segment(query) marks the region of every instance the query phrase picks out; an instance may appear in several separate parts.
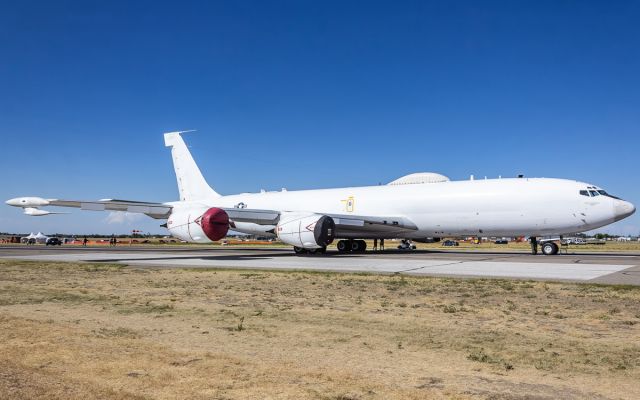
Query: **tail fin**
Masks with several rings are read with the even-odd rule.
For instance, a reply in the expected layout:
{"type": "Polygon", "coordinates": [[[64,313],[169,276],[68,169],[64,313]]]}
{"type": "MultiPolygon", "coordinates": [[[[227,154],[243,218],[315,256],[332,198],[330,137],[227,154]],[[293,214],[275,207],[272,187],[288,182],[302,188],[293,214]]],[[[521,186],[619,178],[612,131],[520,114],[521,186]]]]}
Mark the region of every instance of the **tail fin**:
{"type": "Polygon", "coordinates": [[[165,146],[172,148],[172,157],[181,201],[201,200],[220,197],[207,183],[195,162],[180,134],[189,131],[180,131],[176,132],[164,133],[165,146]]]}

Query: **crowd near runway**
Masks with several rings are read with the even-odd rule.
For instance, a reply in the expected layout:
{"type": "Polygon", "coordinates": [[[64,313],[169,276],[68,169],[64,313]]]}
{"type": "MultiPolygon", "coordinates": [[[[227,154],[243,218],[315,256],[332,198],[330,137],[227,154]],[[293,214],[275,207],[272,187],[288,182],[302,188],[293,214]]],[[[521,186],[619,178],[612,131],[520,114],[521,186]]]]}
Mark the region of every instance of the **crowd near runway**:
{"type": "Polygon", "coordinates": [[[67,247],[57,248],[9,246],[2,248],[0,257],[29,260],[51,261],[120,263],[137,267],[186,268],[213,268],[328,271],[391,274],[408,274],[422,276],[504,278],[640,285],[640,253],[572,253],[554,256],[532,255],[527,253],[501,252],[437,251],[429,250],[369,252],[361,254],[341,254],[329,251],[326,255],[308,256],[297,256],[288,248],[249,248],[231,247],[227,248],[175,247],[133,247],[127,246],[113,248],[95,247],[67,247]]]}

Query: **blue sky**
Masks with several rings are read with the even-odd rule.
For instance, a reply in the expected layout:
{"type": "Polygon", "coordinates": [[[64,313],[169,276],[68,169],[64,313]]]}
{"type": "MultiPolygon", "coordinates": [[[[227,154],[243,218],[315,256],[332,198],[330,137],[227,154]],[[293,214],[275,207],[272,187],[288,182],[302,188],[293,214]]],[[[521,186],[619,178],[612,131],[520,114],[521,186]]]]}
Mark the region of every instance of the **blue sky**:
{"type": "MultiPolygon", "coordinates": [[[[163,146],[162,131],[199,129],[186,139],[210,184],[222,194],[283,188],[294,189],[378,184],[415,171],[434,171],[459,179],[517,175],[572,178],[591,182],[640,205],[640,187],[637,176],[640,124],[640,2],[539,1],[339,2],[323,1],[162,2],[0,1],[0,124],[2,143],[0,199],[29,195],[59,198],[118,198],[157,201],[176,200],[177,190],[169,153],[163,146]]],[[[19,209],[1,205],[0,231],[86,232],[123,233],[135,229],[162,233],[158,221],[71,210],[72,215],[37,218],[22,217],[19,209]]],[[[602,231],[640,234],[640,216],[635,215],[602,231]]]]}

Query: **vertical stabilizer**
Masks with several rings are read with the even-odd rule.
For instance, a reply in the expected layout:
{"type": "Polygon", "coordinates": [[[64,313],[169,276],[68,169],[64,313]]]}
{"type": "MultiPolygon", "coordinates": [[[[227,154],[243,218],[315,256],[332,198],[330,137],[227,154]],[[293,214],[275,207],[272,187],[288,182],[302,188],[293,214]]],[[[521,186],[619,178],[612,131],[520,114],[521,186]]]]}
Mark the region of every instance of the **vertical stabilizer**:
{"type": "Polygon", "coordinates": [[[170,132],[164,134],[165,145],[171,148],[173,163],[178,185],[179,192],[181,201],[185,201],[202,200],[220,197],[207,183],[192,156],[181,136],[181,132],[170,132]]]}

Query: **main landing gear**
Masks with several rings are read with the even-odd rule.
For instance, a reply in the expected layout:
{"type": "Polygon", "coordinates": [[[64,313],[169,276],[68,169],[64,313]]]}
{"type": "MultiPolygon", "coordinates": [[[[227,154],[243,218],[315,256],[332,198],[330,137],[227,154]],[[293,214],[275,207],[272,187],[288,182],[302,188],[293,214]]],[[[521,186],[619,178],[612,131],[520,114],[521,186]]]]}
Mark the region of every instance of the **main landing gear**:
{"type": "Polygon", "coordinates": [[[365,252],[367,247],[366,241],[362,240],[354,240],[348,239],[350,240],[340,240],[337,244],[337,248],[340,253],[352,252],[357,253],[365,252]]]}
{"type": "MultiPolygon", "coordinates": [[[[350,239],[346,240],[341,240],[337,242],[336,246],[339,253],[347,253],[351,252],[356,253],[361,253],[365,252],[367,247],[367,243],[363,240],[355,240],[350,239]]],[[[322,254],[326,253],[327,247],[323,247],[315,249],[307,249],[300,247],[294,246],[294,251],[296,255],[317,254],[322,254]]]]}

